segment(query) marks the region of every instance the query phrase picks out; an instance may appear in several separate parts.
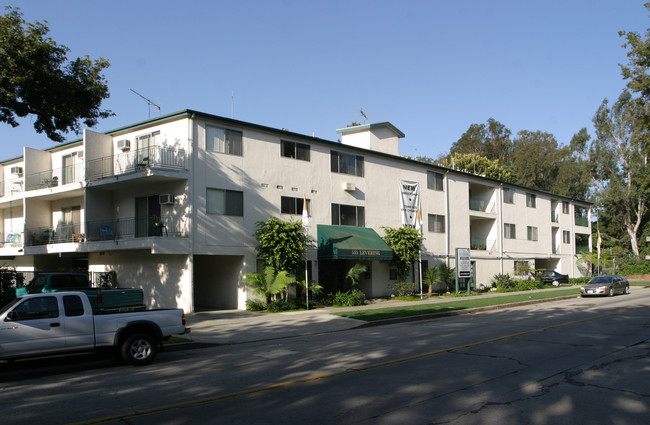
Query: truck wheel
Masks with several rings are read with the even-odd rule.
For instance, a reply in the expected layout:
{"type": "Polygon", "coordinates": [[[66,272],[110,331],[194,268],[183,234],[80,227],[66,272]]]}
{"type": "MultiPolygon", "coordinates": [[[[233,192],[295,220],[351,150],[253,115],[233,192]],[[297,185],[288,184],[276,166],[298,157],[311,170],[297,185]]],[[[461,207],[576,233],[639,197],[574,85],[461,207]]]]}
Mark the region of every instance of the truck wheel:
{"type": "Polygon", "coordinates": [[[121,356],[124,361],[135,366],[145,365],[151,363],[156,356],[158,348],[156,341],[151,335],[145,334],[133,334],[124,341],[121,347],[121,356]]]}

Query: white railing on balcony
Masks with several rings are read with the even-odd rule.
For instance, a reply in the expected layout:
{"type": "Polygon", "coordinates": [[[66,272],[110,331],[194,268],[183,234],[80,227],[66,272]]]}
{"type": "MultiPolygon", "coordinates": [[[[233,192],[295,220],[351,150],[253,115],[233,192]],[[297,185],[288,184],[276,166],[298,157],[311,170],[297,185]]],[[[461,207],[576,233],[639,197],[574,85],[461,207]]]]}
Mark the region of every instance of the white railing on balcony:
{"type": "Polygon", "coordinates": [[[97,159],[87,160],[87,180],[93,180],[118,175],[137,172],[148,168],[155,169],[186,169],[186,152],[182,149],[168,148],[157,146],[153,146],[148,148],[131,151],[97,159]]]}

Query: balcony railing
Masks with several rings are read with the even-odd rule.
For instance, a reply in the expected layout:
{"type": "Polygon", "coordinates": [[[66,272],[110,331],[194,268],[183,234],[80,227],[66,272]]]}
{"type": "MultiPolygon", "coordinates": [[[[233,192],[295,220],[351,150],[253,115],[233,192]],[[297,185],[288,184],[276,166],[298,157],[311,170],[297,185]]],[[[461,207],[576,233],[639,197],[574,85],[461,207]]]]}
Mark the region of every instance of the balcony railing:
{"type": "Polygon", "coordinates": [[[21,248],[23,245],[23,232],[9,232],[5,234],[0,233],[0,248],[21,248]]]}
{"type": "Polygon", "coordinates": [[[589,224],[588,217],[575,217],[575,224],[578,226],[588,227],[589,224]]]}
{"type": "Polygon", "coordinates": [[[145,237],[186,237],[187,233],[183,225],[183,220],[176,218],[166,218],[150,217],[140,218],[131,217],[112,220],[92,221],[85,223],[85,228],[78,224],[62,224],[55,227],[40,227],[28,229],[28,235],[27,246],[35,246],[49,244],[94,241],[98,241],[145,237]]]}
{"type": "Polygon", "coordinates": [[[487,201],[478,199],[470,199],[470,210],[477,211],[485,212],[487,208],[487,201]]]}
{"type": "Polygon", "coordinates": [[[484,239],[476,239],[472,238],[470,242],[470,249],[475,250],[486,250],[487,245],[487,241],[484,239]]]}
{"type": "Polygon", "coordinates": [[[41,172],[25,175],[25,190],[28,191],[54,187],[84,180],[84,168],[82,163],[81,163],[54,169],[45,170],[41,172]]]}
{"type": "Polygon", "coordinates": [[[182,149],[167,148],[158,146],[152,146],[147,148],[127,152],[97,159],[87,161],[87,180],[93,180],[113,176],[137,172],[148,168],[171,169],[186,169],[186,152],[182,149]]]}
{"type": "Polygon", "coordinates": [[[552,211],[551,214],[551,222],[554,223],[559,223],[559,215],[554,211],[552,211]]]}

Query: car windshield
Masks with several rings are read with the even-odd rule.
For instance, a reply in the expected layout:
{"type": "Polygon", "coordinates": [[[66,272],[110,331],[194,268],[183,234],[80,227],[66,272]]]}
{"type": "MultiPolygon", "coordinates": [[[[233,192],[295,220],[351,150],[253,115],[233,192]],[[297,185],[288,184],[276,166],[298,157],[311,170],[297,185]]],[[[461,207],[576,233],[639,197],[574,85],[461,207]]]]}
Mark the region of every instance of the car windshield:
{"type": "Polygon", "coordinates": [[[0,315],[4,314],[4,313],[10,309],[23,298],[21,297],[17,297],[7,304],[0,309],[0,315]]]}
{"type": "Polygon", "coordinates": [[[599,277],[595,277],[588,283],[608,283],[612,282],[612,277],[610,276],[597,276],[599,277]]]}

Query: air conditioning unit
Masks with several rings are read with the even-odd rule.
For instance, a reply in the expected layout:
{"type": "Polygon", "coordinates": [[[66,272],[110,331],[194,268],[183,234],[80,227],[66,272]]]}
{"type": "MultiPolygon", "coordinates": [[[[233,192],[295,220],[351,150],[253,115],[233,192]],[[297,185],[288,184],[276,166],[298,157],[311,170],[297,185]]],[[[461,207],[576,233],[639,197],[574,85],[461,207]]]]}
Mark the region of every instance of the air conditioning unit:
{"type": "Polygon", "coordinates": [[[172,194],[160,194],[159,197],[159,203],[163,205],[167,205],[174,204],[174,195],[172,194]]]}
{"type": "Polygon", "coordinates": [[[346,191],[355,191],[356,189],[355,185],[354,183],[346,182],[347,183],[343,183],[343,189],[346,191]]]}
{"type": "Polygon", "coordinates": [[[130,150],[130,140],[124,139],[122,140],[118,140],[117,143],[117,148],[123,151],[127,151],[130,150]]]}
{"type": "Polygon", "coordinates": [[[24,174],[23,173],[23,168],[18,166],[14,166],[16,167],[11,167],[11,174],[20,175],[24,174]]]}

